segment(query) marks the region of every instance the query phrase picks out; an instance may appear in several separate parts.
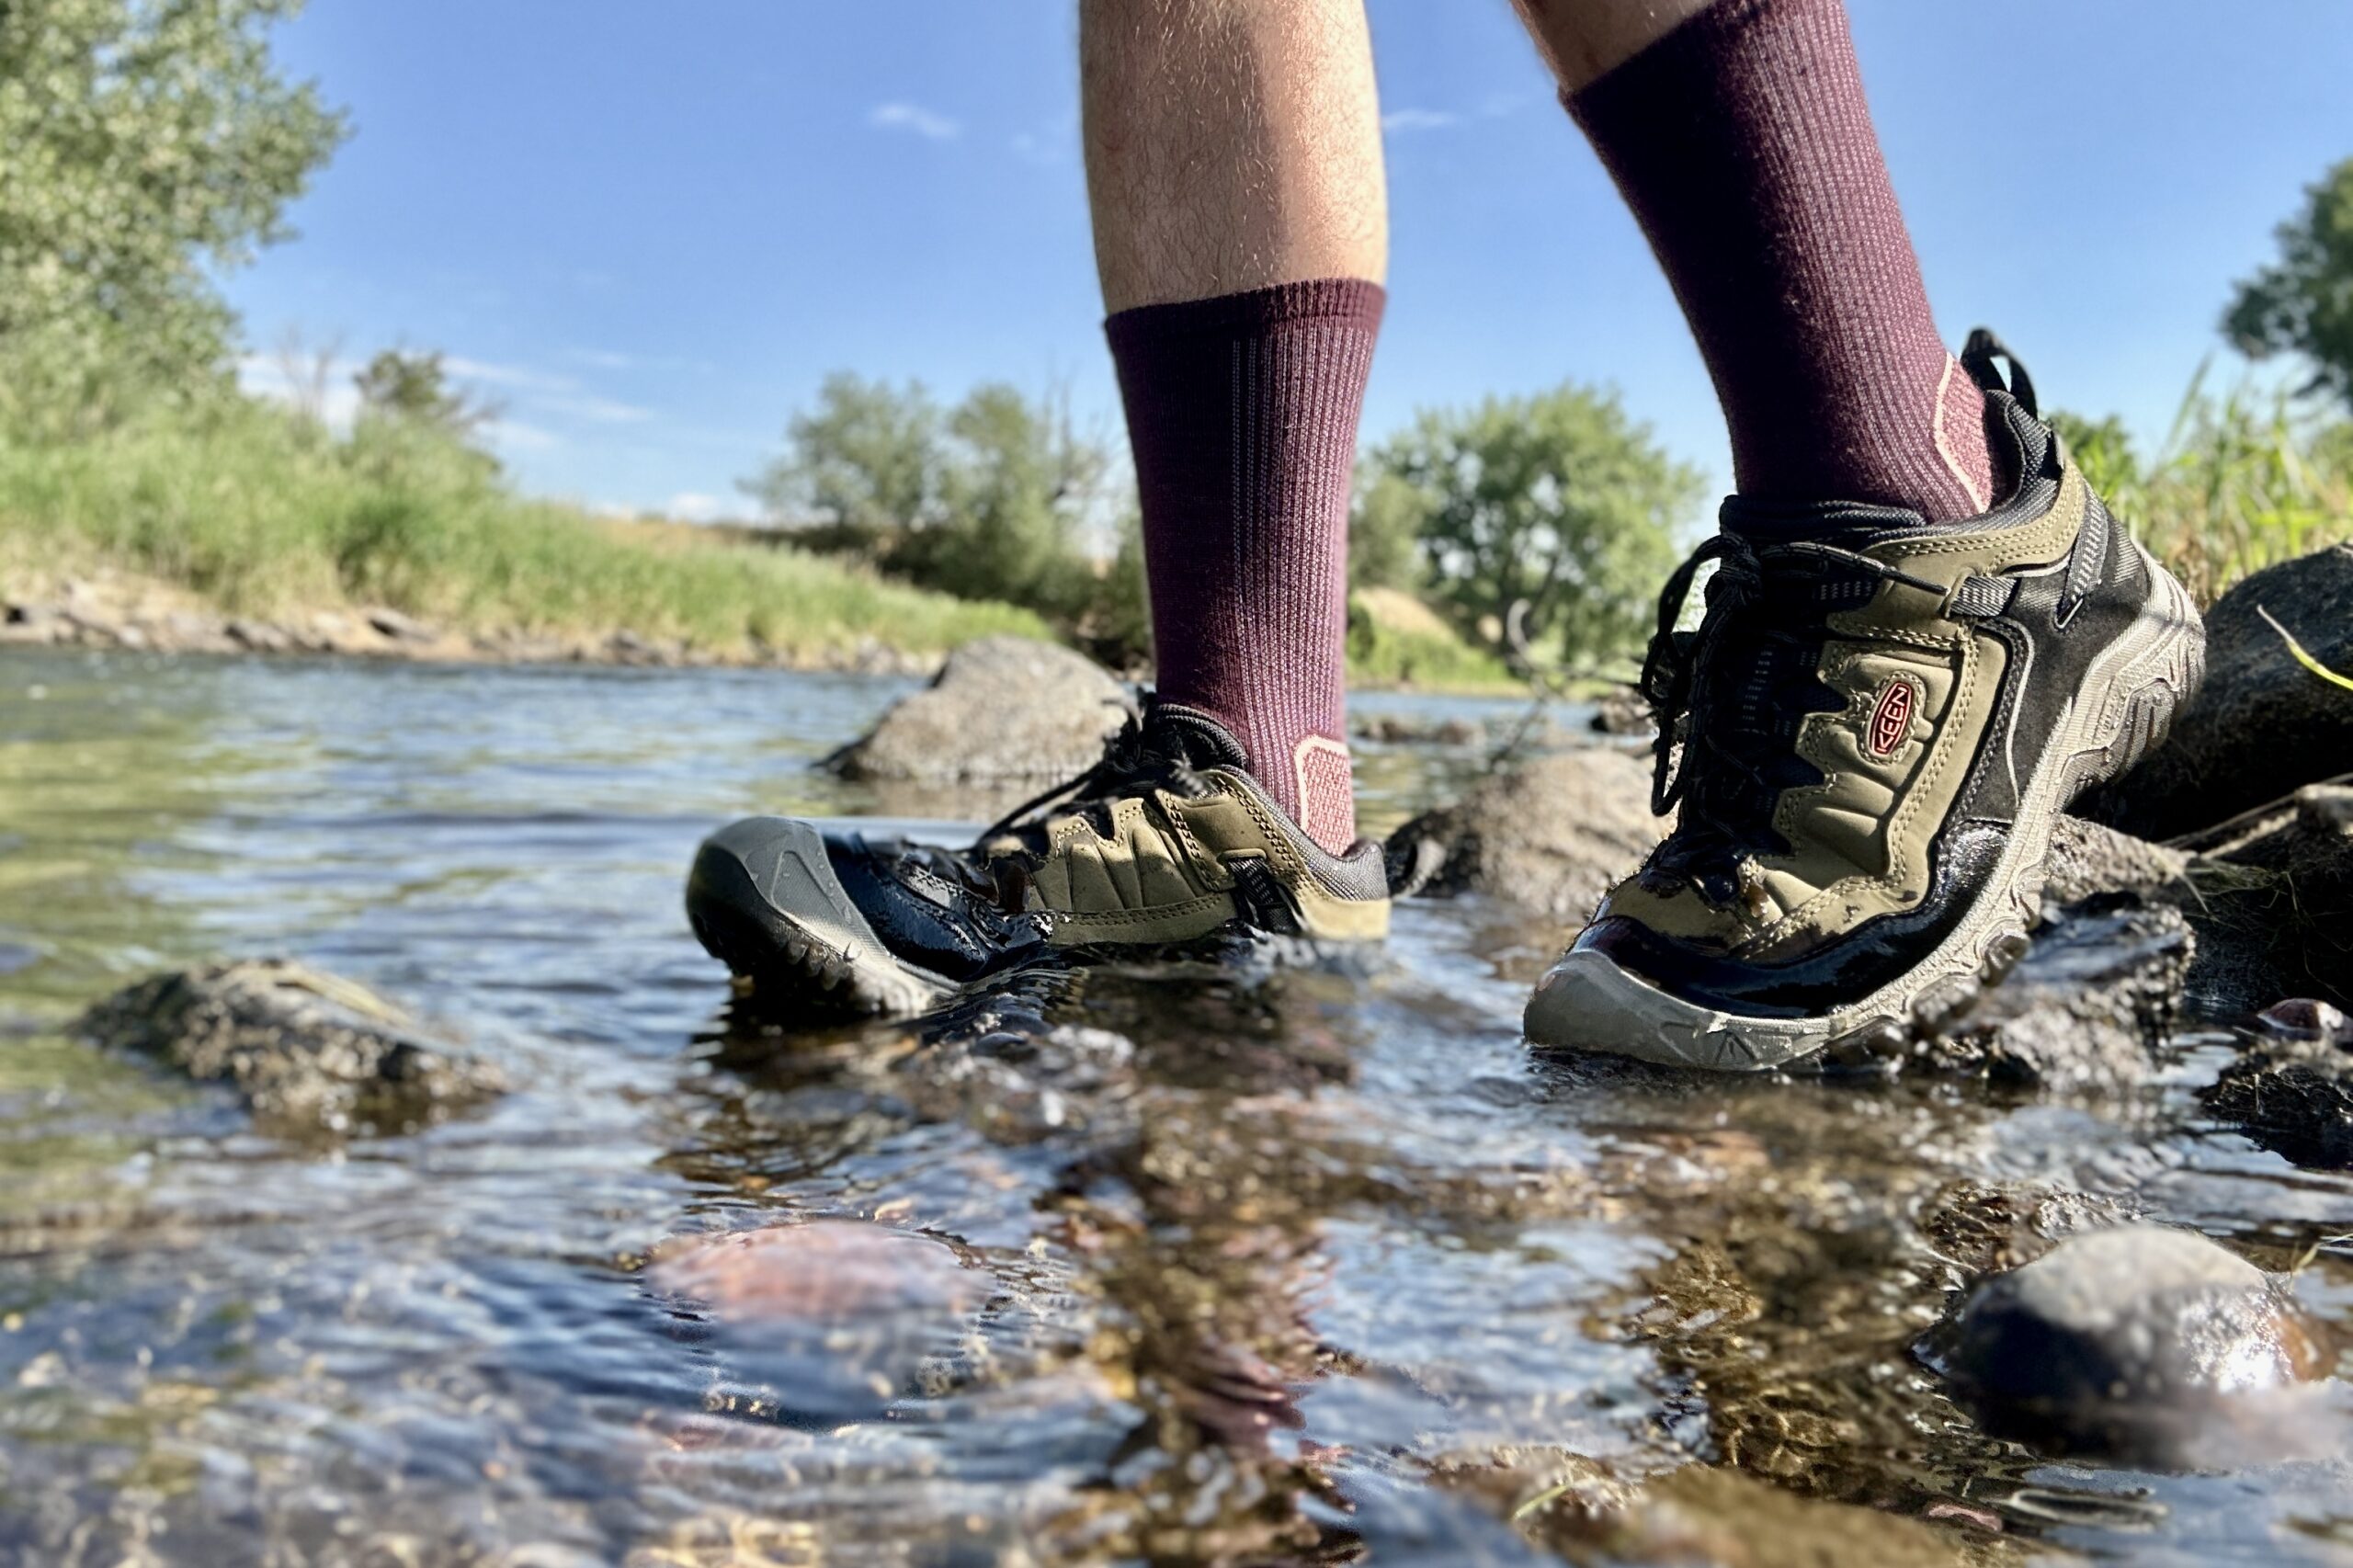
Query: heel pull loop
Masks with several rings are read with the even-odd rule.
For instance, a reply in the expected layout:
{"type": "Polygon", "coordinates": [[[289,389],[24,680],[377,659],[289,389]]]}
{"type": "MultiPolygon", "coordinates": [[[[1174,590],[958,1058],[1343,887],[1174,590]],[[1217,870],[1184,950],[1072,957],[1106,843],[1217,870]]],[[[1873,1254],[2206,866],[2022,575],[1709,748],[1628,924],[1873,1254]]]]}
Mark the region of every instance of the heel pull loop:
{"type": "Polygon", "coordinates": [[[1984,392],[2005,392],[2021,404],[2028,415],[2039,417],[2038,402],[2030,377],[2019,358],[1989,330],[1981,326],[1972,331],[1960,356],[1960,363],[1984,392]],[[1997,358],[2007,363],[2006,384],[1995,365],[1997,358]]]}

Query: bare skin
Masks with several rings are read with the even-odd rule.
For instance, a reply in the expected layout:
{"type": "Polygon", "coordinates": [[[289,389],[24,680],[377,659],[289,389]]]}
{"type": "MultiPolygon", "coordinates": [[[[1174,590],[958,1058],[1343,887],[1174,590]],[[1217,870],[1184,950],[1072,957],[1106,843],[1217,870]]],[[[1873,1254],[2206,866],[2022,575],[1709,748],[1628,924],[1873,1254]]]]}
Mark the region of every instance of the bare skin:
{"type": "Polygon", "coordinates": [[[1361,0],[1081,0],[1080,32],[1086,159],[1098,267],[1107,310],[1206,298],[1296,281],[1339,277],[1384,281],[1387,255],[1386,192],[1370,43],[1361,0]]]}

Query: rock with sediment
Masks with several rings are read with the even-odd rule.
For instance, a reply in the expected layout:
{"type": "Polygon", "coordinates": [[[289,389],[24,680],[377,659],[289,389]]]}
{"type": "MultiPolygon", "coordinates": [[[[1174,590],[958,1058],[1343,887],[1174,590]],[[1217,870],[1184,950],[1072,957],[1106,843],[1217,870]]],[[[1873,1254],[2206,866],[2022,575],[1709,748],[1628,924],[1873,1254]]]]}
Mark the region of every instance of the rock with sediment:
{"type": "Polygon", "coordinates": [[[2190,984],[2200,1004],[2211,1011],[2253,1013],[2286,998],[2305,997],[2353,1007],[2353,787],[2310,785],[2271,806],[2193,837],[2188,889],[2178,901],[2199,929],[2202,949],[2190,984]]]}
{"type": "Polygon", "coordinates": [[[1129,690],[1097,665],[1071,650],[1025,638],[995,636],[969,642],[951,654],[931,685],[894,704],[867,735],[828,758],[828,765],[846,778],[938,785],[1068,779],[1099,760],[1105,744],[1135,710],[1129,690]]]}
{"type": "Polygon", "coordinates": [[[1621,751],[1587,747],[1538,758],[1484,780],[1458,802],[1425,812],[1401,826],[1386,843],[1392,886],[1438,897],[1481,893],[1562,921],[1582,920],[1590,914],[1610,884],[1633,871],[1665,832],[1666,824],[1649,811],[1650,768],[1644,762],[1621,751]]]}
{"type": "Polygon", "coordinates": [[[2201,1235],[2154,1225],[2131,1224],[2069,1238],[2038,1259],[1983,1283],[1930,1344],[1929,1355],[1989,1431],[2051,1450],[2169,1464],[2183,1462],[2202,1437],[2233,1423],[2232,1402],[2288,1388],[2324,1370],[2315,1335],[2293,1301],[2269,1276],[2201,1235]]]}
{"type": "Polygon", "coordinates": [[[2281,636],[2282,628],[2327,668],[2353,675],[2353,546],[2338,545],[2256,572],[2231,588],[2205,615],[2208,641],[2205,679],[2197,696],[2175,720],[2168,739],[2137,767],[2079,804],[2081,813],[2147,838],[2169,838],[2207,827],[2302,786],[2353,774],[2353,695],[2299,663],[2281,636]]]}
{"type": "Polygon", "coordinates": [[[290,1130],[404,1131],[504,1090],[503,1074],[424,1032],[404,1010],[361,985],[288,960],[233,961],[158,975],[97,1003],[81,1017],[76,1032],[102,1047],[143,1055],[199,1081],[231,1084],[258,1118],[290,1130]]]}
{"type": "Polygon", "coordinates": [[[2254,1040],[2200,1096],[2207,1113],[2296,1165],[2309,1168],[2338,1170],[2353,1168],[2353,1051],[2331,1032],[2309,1039],[2273,1035],[2254,1040]]]}
{"type": "Polygon", "coordinates": [[[1984,1076],[1999,1084],[2061,1093],[2125,1086],[2148,1079],[2178,1014],[2196,944],[2187,919],[2173,907],[2111,899],[2052,910],[2006,978],[1975,993],[1965,1007],[1947,1017],[1914,1020],[1910,1056],[1935,1069],[1984,1076]]]}
{"type": "Polygon", "coordinates": [[[2103,894],[2126,893],[2153,898],[2175,894],[2187,888],[2190,858],[2188,854],[2076,816],[2063,814],[2055,819],[2045,873],[2045,898],[2058,903],[2076,903],[2103,894]]]}

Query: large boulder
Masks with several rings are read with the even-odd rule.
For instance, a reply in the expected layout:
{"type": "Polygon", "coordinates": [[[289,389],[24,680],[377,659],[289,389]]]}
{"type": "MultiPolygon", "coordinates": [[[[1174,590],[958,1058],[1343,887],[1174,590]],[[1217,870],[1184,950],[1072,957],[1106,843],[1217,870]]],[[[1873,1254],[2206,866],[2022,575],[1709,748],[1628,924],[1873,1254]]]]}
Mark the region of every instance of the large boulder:
{"type": "Polygon", "coordinates": [[[951,654],[931,685],[894,704],[867,735],[828,757],[827,765],[848,778],[941,785],[1034,780],[1041,783],[1072,777],[1098,761],[1105,743],[1135,710],[1131,693],[1101,667],[1071,650],[1030,639],[996,635],[967,643],[951,654]]]}
{"type": "Polygon", "coordinates": [[[1438,896],[1483,893],[1566,922],[1587,916],[1611,883],[1634,870],[1667,826],[1649,811],[1650,768],[1645,762],[1620,751],[1591,746],[1539,758],[1482,782],[1459,802],[1422,813],[1397,829],[1386,844],[1392,886],[1438,896]]]}
{"type": "Polygon", "coordinates": [[[98,1045],[152,1058],[196,1080],[231,1084],[259,1119],[287,1131],[337,1133],[355,1128],[381,1131],[410,1131],[460,1106],[494,1095],[506,1087],[503,1074],[423,1033],[403,1010],[361,985],[288,960],[234,961],[158,975],[97,1003],[78,1020],[77,1032],[98,1045]]]}
{"type": "Polygon", "coordinates": [[[1989,1431],[2055,1451],[2099,1454],[2165,1465],[2188,1461],[2200,1440],[2234,1426],[2234,1402],[2324,1373],[2325,1357],[2294,1300],[2262,1271],[2200,1235],[2157,1226],[2131,1224],[2072,1237],[2034,1261],[1985,1281],[1930,1343],[1929,1356],[1989,1431]]]}
{"type": "Polygon", "coordinates": [[[2301,785],[2353,774],[2353,695],[2300,665],[2265,613],[2287,630],[2320,662],[2333,670],[2353,672],[2353,546],[2339,545],[2265,569],[2233,586],[2207,613],[2207,675],[2199,694],[2177,718],[2168,740],[2138,767],[2079,805],[2083,814],[2149,838],[2173,838],[2274,800],[2301,785]]]}

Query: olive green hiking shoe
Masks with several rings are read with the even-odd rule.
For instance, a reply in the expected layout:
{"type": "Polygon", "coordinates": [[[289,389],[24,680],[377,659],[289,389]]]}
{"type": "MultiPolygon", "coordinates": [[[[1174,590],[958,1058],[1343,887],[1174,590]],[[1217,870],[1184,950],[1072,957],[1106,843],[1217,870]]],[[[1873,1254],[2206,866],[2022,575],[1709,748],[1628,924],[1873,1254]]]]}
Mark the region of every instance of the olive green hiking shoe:
{"type": "Polygon", "coordinates": [[[687,911],[702,945],[769,1002],[812,1000],[837,1011],[871,1015],[917,1013],[1017,967],[1060,959],[1201,951],[1239,938],[1321,950],[1384,937],[1391,906],[1380,846],[1359,841],[1345,857],[1329,854],[1298,829],[1248,773],[1246,754],[1228,731],[1203,713],[1148,698],[1141,721],[1131,720],[1088,773],[1017,811],[967,848],[954,850],[826,830],[805,821],[759,817],[733,824],[702,844],[688,881],[687,911]]]}
{"type": "Polygon", "coordinates": [[[1768,1069],[1832,1047],[1838,1059],[1888,1057],[1966,1004],[2022,955],[2038,915],[2053,819],[2086,786],[2122,772],[2155,744],[2202,674],[2203,632],[2189,597],[2111,517],[2037,413],[2030,381],[1997,341],[1978,332],[1961,359],[1984,390],[1998,472],[2019,476],[2009,499],[1978,518],[1929,526],[1911,513],[1860,504],[1776,508],[1729,500],[1718,533],[1669,582],[1642,684],[1660,723],[1654,809],[1679,819],[1636,875],[1609,892],[1593,921],[1540,984],[1525,1013],[1529,1041],[1717,1069],[1768,1069]],[[1697,631],[1673,630],[1697,567],[1717,562],[1697,631]]]}

